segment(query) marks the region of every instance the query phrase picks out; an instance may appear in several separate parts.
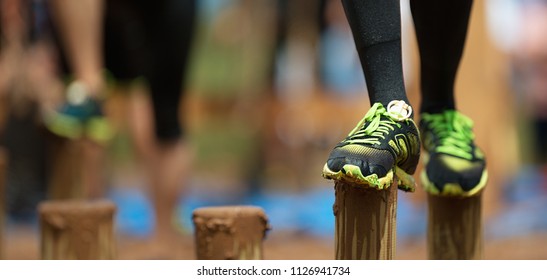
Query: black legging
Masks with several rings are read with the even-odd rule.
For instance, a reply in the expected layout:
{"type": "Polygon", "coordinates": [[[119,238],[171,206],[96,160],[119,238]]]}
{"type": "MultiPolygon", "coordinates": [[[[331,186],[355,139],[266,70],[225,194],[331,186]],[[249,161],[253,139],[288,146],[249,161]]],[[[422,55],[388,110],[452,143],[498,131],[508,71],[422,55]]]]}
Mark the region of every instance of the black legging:
{"type": "Polygon", "coordinates": [[[105,36],[105,62],[106,66],[118,80],[129,80],[139,77],[145,77],[149,84],[154,109],[155,131],[159,141],[170,141],[179,138],[183,133],[179,117],[179,104],[183,89],[184,81],[193,34],[196,9],[196,0],[162,0],[158,1],[140,0],[117,0],[115,1],[106,1],[105,36]]]}
{"type": "MultiPolygon", "coordinates": [[[[470,13],[473,0],[410,0],[420,52],[421,64],[422,112],[438,112],[442,110],[455,108],[454,95],[454,81],[464,47],[470,13]]],[[[367,87],[371,104],[379,102],[386,106],[392,100],[404,100],[408,102],[403,80],[401,52],[401,29],[400,6],[399,0],[342,0],[348,21],[351,27],[367,83],[367,87]]]]}
{"type": "MultiPolygon", "coordinates": [[[[156,138],[163,143],[178,139],[183,135],[184,130],[181,125],[179,111],[179,104],[183,91],[184,80],[194,31],[194,24],[196,13],[196,0],[107,0],[104,23],[104,45],[105,65],[118,81],[129,81],[141,77],[146,79],[150,87],[153,106],[156,138]]],[[[63,72],[69,73],[68,67],[62,44],[57,44],[60,50],[63,72]]],[[[52,36],[58,41],[58,35],[54,27],[52,36]]]]}

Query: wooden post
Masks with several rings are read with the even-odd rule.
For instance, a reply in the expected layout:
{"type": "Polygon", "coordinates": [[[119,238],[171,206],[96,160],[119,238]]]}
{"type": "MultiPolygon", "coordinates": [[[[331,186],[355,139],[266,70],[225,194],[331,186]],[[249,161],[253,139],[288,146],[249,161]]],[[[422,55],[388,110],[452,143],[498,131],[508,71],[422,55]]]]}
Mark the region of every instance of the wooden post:
{"type": "Polygon", "coordinates": [[[469,260],[482,259],[482,245],[481,200],[482,194],[466,198],[444,197],[432,195],[428,195],[429,212],[428,219],[428,255],[429,259],[438,259],[453,260],[458,259],[469,260]]]}
{"type": "Polygon", "coordinates": [[[82,153],[77,141],[56,137],[51,141],[52,161],[51,174],[48,189],[48,197],[54,200],[77,199],[83,199],[83,193],[80,182],[81,180],[79,172],[82,164],[82,153]]]}
{"type": "Polygon", "coordinates": [[[396,238],[397,183],[395,181],[390,187],[384,190],[380,190],[339,182],[335,182],[335,202],[333,208],[335,219],[335,256],[337,260],[386,260],[393,259],[395,254],[396,238]]]}
{"type": "Polygon", "coordinates": [[[48,190],[48,197],[52,199],[92,199],[104,197],[104,172],[103,168],[104,164],[104,147],[100,144],[86,138],[72,140],[70,139],[63,139],[59,137],[54,139],[51,144],[53,160],[48,190]]]}
{"type": "Polygon", "coordinates": [[[263,258],[262,242],[269,227],[267,217],[262,209],[258,207],[248,206],[225,206],[221,207],[208,207],[196,209],[193,213],[193,220],[195,227],[195,239],[197,259],[202,260],[227,260],[231,259],[248,260],[258,260],[263,258]]]}
{"type": "Polygon", "coordinates": [[[6,205],[5,200],[6,196],[5,195],[5,184],[6,180],[7,160],[7,156],[4,149],[0,148],[0,259],[3,259],[4,255],[4,232],[5,210],[6,212],[5,205],[6,205]]]}
{"type": "Polygon", "coordinates": [[[115,259],[115,240],[113,222],[113,218],[115,211],[115,205],[111,202],[105,200],[91,201],[73,201],[48,201],[44,202],[39,205],[39,211],[41,227],[41,255],[42,259],[68,260],[82,260],[115,259]]]}

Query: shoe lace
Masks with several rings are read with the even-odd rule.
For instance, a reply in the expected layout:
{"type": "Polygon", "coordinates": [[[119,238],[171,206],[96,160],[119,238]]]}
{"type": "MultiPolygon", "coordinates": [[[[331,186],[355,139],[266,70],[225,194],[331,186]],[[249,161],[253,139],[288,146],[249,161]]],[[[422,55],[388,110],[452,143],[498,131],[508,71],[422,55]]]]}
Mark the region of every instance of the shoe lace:
{"type": "Polygon", "coordinates": [[[345,141],[346,143],[355,144],[364,144],[377,145],[381,144],[380,140],[385,139],[385,135],[394,130],[396,126],[400,128],[401,124],[393,120],[391,116],[383,106],[381,103],[375,103],[360,122],[357,125],[348,135],[345,141]]]}
{"type": "Polygon", "coordinates": [[[440,114],[423,114],[422,117],[425,122],[427,122],[432,132],[437,138],[437,145],[434,151],[460,157],[469,160],[473,159],[472,150],[472,144],[474,140],[474,135],[472,131],[473,121],[467,117],[453,110],[450,110],[440,114]]]}

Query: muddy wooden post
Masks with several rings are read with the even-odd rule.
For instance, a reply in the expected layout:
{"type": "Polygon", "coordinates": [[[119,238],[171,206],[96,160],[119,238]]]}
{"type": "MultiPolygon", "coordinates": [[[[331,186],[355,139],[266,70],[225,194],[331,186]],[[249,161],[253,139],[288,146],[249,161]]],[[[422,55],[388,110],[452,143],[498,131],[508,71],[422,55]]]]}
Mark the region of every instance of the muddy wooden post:
{"type": "Polygon", "coordinates": [[[81,160],[83,155],[78,141],[60,138],[55,138],[50,142],[50,147],[52,151],[52,162],[50,179],[48,189],[48,198],[56,200],[75,199],[79,199],[83,198],[83,192],[81,188],[79,170],[82,164],[81,160]]]}
{"type": "Polygon", "coordinates": [[[338,260],[384,260],[393,259],[395,254],[396,238],[397,185],[395,181],[389,188],[382,190],[377,190],[340,182],[335,182],[335,202],[333,208],[335,219],[335,258],[338,260]]]}
{"type": "Polygon", "coordinates": [[[196,254],[198,260],[226,260],[230,259],[249,260],[256,260],[263,259],[262,243],[269,228],[267,216],[261,208],[252,206],[221,206],[219,207],[207,207],[196,209],[193,213],[193,220],[195,228],[195,236],[196,254]]]}
{"type": "Polygon", "coordinates": [[[481,212],[481,199],[482,193],[478,195],[466,198],[443,197],[432,195],[428,195],[428,232],[427,236],[428,248],[428,255],[429,259],[435,259],[454,260],[458,259],[467,260],[472,260],[481,259],[483,251],[481,212]]]}
{"type": "Polygon", "coordinates": [[[115,258],[115,241],[113,220],[115,211],[115,206],[112,202],[104,200],[91,201],[67,200],[65,201],[48,201],[44,202],[39,205],[39,211],[41,231],[41,258],[52,260],[102,260],[115,258]]]}
{"type": "Polygon", "coordinates": [[[50,144],[53,156],[52,159],[51,177],[49,181],[48,194],[48,198],[61,200],[68,199],[82,199],[99,198],[104,197],[104,172],[103,168],[104,164],[103,159],[105,147],[98,143],[86,138],[72,140],[70,139],[54,138],[50,144]]]}
{"type": "Polygon", "coordinates": [[[7,160],[7,156],[4,150],[0,147],[0,259],[3,259],[4,254],[4,232],[5,210],[6,212],[5,205],[6,205],[5,200],[5,184],[6,180],[7,160]]]}

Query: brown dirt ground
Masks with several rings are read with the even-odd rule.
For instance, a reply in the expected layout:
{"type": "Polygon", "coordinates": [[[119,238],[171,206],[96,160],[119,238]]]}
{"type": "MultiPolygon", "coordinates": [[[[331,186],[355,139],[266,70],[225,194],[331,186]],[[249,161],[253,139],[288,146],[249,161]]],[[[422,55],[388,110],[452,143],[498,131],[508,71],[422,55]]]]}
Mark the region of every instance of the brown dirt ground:
{"type": "MultiPolygon", "coordinates": [[[[279,232],[269,234],[264,242],[264,260],[323,260],[334,259],[334,245],[333,240],[327,240],[294,233],[279,232]]],[[[166,260],[170,259],[191,260],[195,259],[193,236],[187,235],[180,238],[175,242],[165,242],[159,246],[149,240],[118,236],[118,246],[117,251],[118,259],[127,260],[166,260]]],[[[485,240],[484,253],[484,259],[493,260],[518,260],[547,259],[547,232],[526,236],[500,240],[485,240]]],[[[10,227],[4,232],[3,253],[3,259],[18,260],[34,260],[40,258],[39,237],[37,230],[26,227],[10,227]]],[[[425,240],[418,240],[401,245],[397,249],[396,259],[403,260],[425,260],[427,256],[425,240]]]]}

